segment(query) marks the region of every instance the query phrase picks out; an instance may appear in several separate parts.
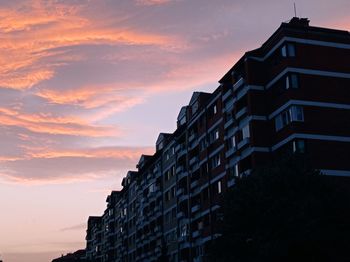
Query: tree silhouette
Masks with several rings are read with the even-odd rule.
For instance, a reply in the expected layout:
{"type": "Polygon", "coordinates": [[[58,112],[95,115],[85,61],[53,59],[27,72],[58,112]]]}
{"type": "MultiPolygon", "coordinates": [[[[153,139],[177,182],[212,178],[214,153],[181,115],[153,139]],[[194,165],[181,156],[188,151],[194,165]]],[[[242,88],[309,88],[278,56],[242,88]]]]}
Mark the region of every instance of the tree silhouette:
{"type": "Polygon", "coordinates": [[[278,261],[340,262],[350,261],[349,249],[350,245],[350,178],[325,176],[314,170],[308,168],[307,159],[300,155],[291,155],[270,166],[259,169],[251,175],[238,180],[236,184],[225,196],[224,213],[224,219],[222,225],[223,236],[212,243],[210,250],[210,261],[225,261],[244,262],[267,261],[271,262],[278,261]]]}

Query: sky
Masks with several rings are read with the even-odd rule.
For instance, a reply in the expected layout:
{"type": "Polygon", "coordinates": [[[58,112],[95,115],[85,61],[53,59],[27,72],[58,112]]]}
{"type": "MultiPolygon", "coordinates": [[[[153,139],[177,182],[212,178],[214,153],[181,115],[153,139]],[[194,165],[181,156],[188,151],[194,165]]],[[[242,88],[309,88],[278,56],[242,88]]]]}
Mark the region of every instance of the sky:
{"type": "Polygon", "coordinates": [[[310,18],[312,25],[350,30],[350,0],[243,0],[18,0],[0,0],[0,258],[7,262],[47,262],[62,254],[85,247],[86,222],[89,215],[101,215],[105,207],[105,199],[110,191],[120,189],[121,180],[128,170],[133,170],[141,154],[153,154],[156,138],[160,132],[173,132],[176,127],[176,118],[181,107],[189,102],[193,91],[212,91],[218,86],[217,82],[240,57],[245,51],[259,47],[278,27],[281,22],[289,20],[294,15],[293,2],[297,5],[298,16],[310,18]]]}

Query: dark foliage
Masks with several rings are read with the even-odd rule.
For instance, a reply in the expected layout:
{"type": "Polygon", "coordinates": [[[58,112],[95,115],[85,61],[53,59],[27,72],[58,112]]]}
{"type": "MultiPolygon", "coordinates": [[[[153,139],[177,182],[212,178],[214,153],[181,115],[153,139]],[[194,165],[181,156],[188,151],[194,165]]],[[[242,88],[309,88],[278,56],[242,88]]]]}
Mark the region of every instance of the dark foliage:
{"type": "Polygon", "coordinates": [[[271,166],[257,170],[254,174],[240,179],[225,197],[223,229],[223,236],[213,242],[210,248],[211,261],[258,262],[302,261],[315,262],[340,262],[350,261],[350,178],[333,177],[322,175],[317,171],[308,169],[302,156],[293,155],[286,158],[271,166]]]}

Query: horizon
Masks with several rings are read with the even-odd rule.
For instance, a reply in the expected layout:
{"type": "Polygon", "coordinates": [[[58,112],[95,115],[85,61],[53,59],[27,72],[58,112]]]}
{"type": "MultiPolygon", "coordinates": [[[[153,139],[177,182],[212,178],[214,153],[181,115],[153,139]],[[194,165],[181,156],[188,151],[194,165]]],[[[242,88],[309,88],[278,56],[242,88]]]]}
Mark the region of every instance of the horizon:
{"type": "Polygon", "coordinates": [[[212,92],[217,88],[219,79],[248,51],[260,47],[282,22],[289,20],[294,16],[293,2],[297,2],[298,16],[310,18],[310,25],[350,31],[349,2],[344,0],[318,1],[249,1],[243,3],[221,0],[216,2],[195,0],[188,2],[181,0],[88,1],[0,0],[2,46],[0,88],[1,147],[0,198],[1,217],[0,230],[0,260],[7,262],[44,262],[85,247],[85,233],[88,217],[101,215],[106,205],[106,197],[113,190],[121,190],[121,181],[129,169],[134,171],[141,154],[153,154],[158,134],[162,132],[172,133],[176,128],[176,118],[182,106],[187,105],[194,91],[212,92]]]}

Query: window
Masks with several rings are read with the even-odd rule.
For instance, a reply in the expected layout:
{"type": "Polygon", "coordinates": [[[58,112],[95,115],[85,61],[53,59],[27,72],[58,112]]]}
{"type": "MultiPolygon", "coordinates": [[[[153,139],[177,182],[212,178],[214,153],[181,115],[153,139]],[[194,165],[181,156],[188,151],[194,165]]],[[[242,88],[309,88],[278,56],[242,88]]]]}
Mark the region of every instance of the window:
{"type": "Polygon", "coordinates": [[[154,193],[156,190],[157,189],[155,184],[151,184],[149,187],[149,193],[154,193]]]}
{"type": "Polygon", "coordinates": [[[207,147],[207,142],[205,138],[201,140],[200,143],[200,150],[202,151],[206,149],[207,147]]]}
{"type": "Polygon", "coordinates": [[[215,104],[213,107],[213,114],[216,114],[217,112],[217,106],[215,104]]]}
{"type": "Polygon", "coordinates": [[[293,106],[276,116],[275,121],[275,130],[278,131],[291,122],[302,122],[304,121],[303,108],[300,106],[295,105],[293,106]]]}
{"type": "Polygon", "coordinates": [[[169,170],[165,172],[165,178],[166,182],[168,180],[175,175],[175,166],[176,165],[172,166],[169,170]]]}
{"type": "Polygon", "coordinates": [[[250,137],[250,134],[249,125],[247,125],[243,127],[242,130],[242,139],[245,139],[250,137]]]}
{"type": "Polygon", "coordinates": [[[293,153],[305,153],[305,141],[303,140],[294,140],[293,143],[293,153]]]}
{"type": "Polygon", "coordinates": [[[218,193],[219,195],[222,191],[222,188],[221,181],[218,181],[217,185],[218,187],[218,193]]]}
{"type": "Polygon", "coordinates": [[[235,164],[234,169],[234,173],[237,178],[239,175],[239,171],[238,164],[235,164]]]}
{"type": "Polygon", "coordinates": [[[211,162],[212,168],[215,168],[219,166],[220,164],[220,156],[219,154],[215,156],[211,159],[211,162]]]}
{"type": "Polygon", "coordinates": [[[217,129],[214,134],[215,140],[219,139],[219,132],[217,129]]]}
{"type": "Polygon", "coordinates": [[[286,89],[293,88],[295,89],[299,87],[298,75],[293,73],[286,76],[286,83],[285,87],[286,89]]]}
{"type": "Polygon", "coordinates": [[[231,137],[229,141],[230,141],[230,145],[229,143],[230,148],[236,148],[236,137],[234,136],[232,137],[231,137]]]}
{"type": "Polygon", "coordinates": [[[210,133],[210,143],[212,143],[216,140],[219,139],[219,130],[217,129],[213,131],[210,133]]]}
{"type": "Polygon", "coordinates": [[[304,120],[303,112],[303,108],[300,106],[292,106],[289,110],[289,111],[291,122],[296,121],[303,122],[304,120]]]}
{"type": "Polygon", "coordinates": [[[296,55],[295,49],[295,45],[292,43],[288,43],[284,45],[283,45],[281,49],[281,53],[282,57],[295,57],[296,55]]]}
{"type": "Polygon", "coordinates": [[[188,224],[185,224],[181,226],[180,232],[180,236],[182,237],[186,237],[188,234],[188,224]]]}

